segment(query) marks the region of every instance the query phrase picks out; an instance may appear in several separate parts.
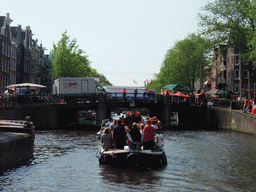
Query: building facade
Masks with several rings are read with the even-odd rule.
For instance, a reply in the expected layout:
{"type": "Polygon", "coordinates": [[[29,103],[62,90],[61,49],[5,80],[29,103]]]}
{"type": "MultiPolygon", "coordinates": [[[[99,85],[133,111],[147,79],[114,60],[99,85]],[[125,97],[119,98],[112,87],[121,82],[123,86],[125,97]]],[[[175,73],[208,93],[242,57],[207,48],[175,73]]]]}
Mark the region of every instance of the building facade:
{"type": "Polygon", "coordinates": [[[205,83],[205,87],[212,89],[220,89],[229,92],[233,93],[235,95],[242,97],[248,96],[250,97],[254,97],[254,91],[256,83],[256,71],[252,65],[252,62],[244,62],[241,54],[233,48],[230,48],[224,45],[215,49],[213,55],[213,62],[211,66],[211,75],[205,83]]]}
{"type": "Polygon", "coordinates": [[[11,26],[11,21],[9,12],[4,16],[0,16],[0,86],[1,92],[9,85],[11,84],[27,82],[32,83],[36,83],[40,84],[41,80],[40,75],[40,68],[44,63],[44,57],[45,59],[44,50],[46,50],[42,47],[42,43],[38,46],[38,39],[34,40],[31,28],[28,26],[23,30],[20,24],[16,27],[11,26]]]}

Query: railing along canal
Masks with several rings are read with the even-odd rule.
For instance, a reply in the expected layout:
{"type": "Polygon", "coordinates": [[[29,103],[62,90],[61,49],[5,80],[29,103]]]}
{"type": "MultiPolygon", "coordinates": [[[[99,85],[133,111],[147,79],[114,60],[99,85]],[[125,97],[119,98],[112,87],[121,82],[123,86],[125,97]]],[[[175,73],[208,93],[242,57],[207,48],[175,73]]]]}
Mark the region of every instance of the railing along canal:
{"type": "MultiPolygon", "coordinates": [[[[76,94],[70,95],[24,95],[2,96],[0,99],[0,106],[3,107],[13,106],[21,104],[62,104],[87,103],[98,102],[99,96],[98,94],[84,94],[74,95],[76,94]]],[[[163,103],[165,95],[153,94],[147,95],[139,93],[136,95],[132,94],[134,93],[126,94],[124,98],[121,92],[117,93],[106,93],[106,102],[126,102],[130,104],[130,106],[134,106],[138,103],[163,103]]],[[[243,105],[242,101],[239,102],[228,99],[206,99],[204,103],[208,106],[212,106],[223,107],[225,108],[230,107],[238,109],[242,109],[243,105]]],[[[174,96],[168,95],[170,104],[174,105],[178,105],[185,102],[191,105],[201,105],[202,103],[198,104],[196,100],[192,97],[184,98],[185,97],[174,96]]]]}

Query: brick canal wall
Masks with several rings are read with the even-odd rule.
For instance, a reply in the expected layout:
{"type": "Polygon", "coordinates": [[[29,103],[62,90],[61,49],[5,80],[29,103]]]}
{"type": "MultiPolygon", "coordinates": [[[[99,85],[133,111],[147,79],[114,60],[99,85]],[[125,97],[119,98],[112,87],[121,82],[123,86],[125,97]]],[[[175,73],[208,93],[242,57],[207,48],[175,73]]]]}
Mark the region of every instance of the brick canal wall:
{"type": "Polygon", "coordinates": [[[33,154],[34,142],[34,137],[36,136],[26,133],[21,133],[5,132],[1,132],[0,135],[0,168],[24,159],[32,155],[33,154]]]}
{"type": "Polygon", "coordinates": [[[256,134],[256,117],[253,116],[249,114],[245,114],[242,110],[236,110],[228,108],[210,107],[212,108],[208,108],[209,119],[209,123],[218,126],[219,128],[226,129],[233,131],[235,131],[252,134],[256,134]]]}

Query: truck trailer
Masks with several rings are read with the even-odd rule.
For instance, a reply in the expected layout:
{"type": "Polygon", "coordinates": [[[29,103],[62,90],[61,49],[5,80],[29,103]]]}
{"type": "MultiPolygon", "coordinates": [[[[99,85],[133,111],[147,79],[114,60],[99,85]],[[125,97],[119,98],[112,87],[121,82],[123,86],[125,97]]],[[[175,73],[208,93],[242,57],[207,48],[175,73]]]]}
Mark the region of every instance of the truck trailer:
{"type": "Polygon", "coordinates": [[[53,94],[56,95],[66,95],[79,96],[87,94],[92,94],[105,93],[105,90],[96,79],[92,78],[71,77],[70,77],[62,77],[55,79],[53,87],[53,94]]]}

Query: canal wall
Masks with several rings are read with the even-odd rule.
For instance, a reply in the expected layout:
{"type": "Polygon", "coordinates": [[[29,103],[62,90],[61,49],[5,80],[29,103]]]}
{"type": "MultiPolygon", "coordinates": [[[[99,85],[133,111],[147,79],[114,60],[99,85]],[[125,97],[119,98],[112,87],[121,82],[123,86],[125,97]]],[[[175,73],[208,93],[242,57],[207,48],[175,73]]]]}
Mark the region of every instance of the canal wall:
{"type": "Polygon", "coordinates": [[[253,116],[249,114],[244,113],[242,110],[239,110],[227,108],[214,107],[210,107],[209,109],[208,107],[208,116],[209,124],[211,124],[219,127],[220,128],[229,130],[234,131],[251,134],[256,134],[256,117],[253,116]]]}
{"type": "Polygon", "coordinates": [[[33,154],[34,144],[34,137],[36,136],[27,133],[23,133],[5,132],[0,132],[0,168],[1,168],[16,162],[27,158],[33,154]]]}

